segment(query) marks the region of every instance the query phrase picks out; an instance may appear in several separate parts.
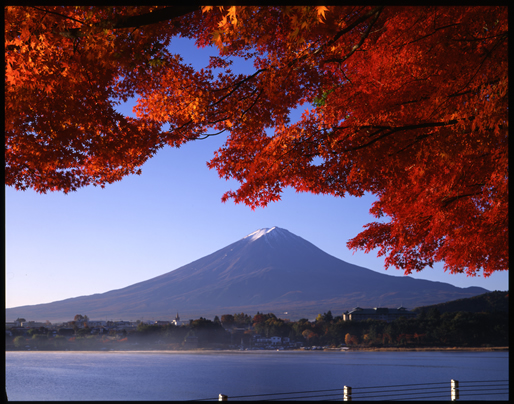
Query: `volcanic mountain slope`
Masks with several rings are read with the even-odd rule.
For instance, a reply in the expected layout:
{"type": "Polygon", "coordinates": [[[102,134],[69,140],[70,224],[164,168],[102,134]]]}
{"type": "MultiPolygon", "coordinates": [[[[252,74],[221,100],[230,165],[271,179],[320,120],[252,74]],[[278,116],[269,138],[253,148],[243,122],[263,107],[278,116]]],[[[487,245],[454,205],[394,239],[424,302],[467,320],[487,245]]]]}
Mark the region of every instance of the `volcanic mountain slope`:
{"type": "Polygon", "coordinates": [[[21,317],[29,319],[57,321],[70,320],[78,313],[86,315],[92,319],[124,319],[153,318],[163,320],[172,319],[178,311],[182,318],[212,317],[239,312],[254,314],[258,311],[271,312],[294,320],[304,317],[311,318],[330,309],[335,316],[356,306],[365,307],[397,307],[401,305],[411,308],[479,295],[489,291],[478,287],[459,288],[449,284],[383,274],[342,261],[324,252],[306,240],[278,227],[260,229],[232,244],[182,267],[157,277],[120,289],[100,294],[78,297],[50,303],[6,309],[7,320],[21,317]]]}

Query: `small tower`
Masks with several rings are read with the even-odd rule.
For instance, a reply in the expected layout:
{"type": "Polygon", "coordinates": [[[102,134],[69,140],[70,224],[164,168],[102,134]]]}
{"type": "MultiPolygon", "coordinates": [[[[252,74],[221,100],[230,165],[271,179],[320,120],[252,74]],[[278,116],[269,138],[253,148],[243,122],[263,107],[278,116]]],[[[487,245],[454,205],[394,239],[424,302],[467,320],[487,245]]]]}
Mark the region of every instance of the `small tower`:
{"type": "Polygon", "coordinates": [[[177,325],[175,326],[179,326],[183,323],[180,321],[180,317],[177,311],[177,314],[175,318],[172,322],[172,324],[177,325]]]}

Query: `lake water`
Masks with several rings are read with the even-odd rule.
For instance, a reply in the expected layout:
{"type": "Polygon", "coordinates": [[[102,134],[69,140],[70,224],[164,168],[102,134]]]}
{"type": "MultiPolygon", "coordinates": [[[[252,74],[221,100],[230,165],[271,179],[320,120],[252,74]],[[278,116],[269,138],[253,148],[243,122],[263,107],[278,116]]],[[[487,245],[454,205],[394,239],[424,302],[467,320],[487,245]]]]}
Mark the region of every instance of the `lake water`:
{"type": "MultiPolygon", "coordinates": [[[[458,380],[460,384],[460,399],[491,400],[508,400],[508,382],[499,382],[487,392],[479,381],[508,381],[508,352],[334,352],[271,352],[156,353],[105,352],[6,352],[6,388],[9,400],[33,401],[122,400],[152,401],[157,400],[174,400],[217,399],[220,393],[227,395],[229,401],[237,396],[241,396],[340,389],[345,385],[353,387],[353,400],[358,400],[356,393],[374,391],[358,388],[395,385],[397,394],[405,394],[407,388],[420,393],[419,388],[429,387],[432,398],[421,395],[417,399],[450,400],[450,379],[458,380]],[[476,396],[466,396],[465,390],[478,390],[467,394],[487,394],[476,396]]],[[[314,399],[342,399],[341,391],[297,394],[297,398],[310,396],[314,399]]],[[[287,398],[291,396],[245,397],[241,399],[287,398]]]]}

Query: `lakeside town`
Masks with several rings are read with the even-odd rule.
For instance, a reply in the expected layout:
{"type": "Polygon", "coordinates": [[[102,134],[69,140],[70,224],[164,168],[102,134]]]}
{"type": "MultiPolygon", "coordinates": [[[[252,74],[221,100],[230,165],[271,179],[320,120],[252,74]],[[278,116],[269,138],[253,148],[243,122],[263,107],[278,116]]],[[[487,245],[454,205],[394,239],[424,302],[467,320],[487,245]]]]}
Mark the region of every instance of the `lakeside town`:
{"type": "Polygon", "coordinates": [[[329,310],[312,320],[304,319],[293,321],[279,318],[272,313],[258,313],[252,316],[244,313],[228,314],[209,320],[205,318],[182,320],[178,312],[173,320],[128,321],[124,320],[94,320],[85,315],[77,314],[72,320],[58,323],[40,322],[20,318],[6,323],[6,350],[91,350],[96,351],[119,350],[194,350],[203,349],[226,350],[337,350],[372,348],[383,348],[508,347],[508,312],[483,312],[473,313],[461,311],[440,313],[437,308],[415,312],[402,308],[356,308],[334,317],[329,310]]]}
{"type": "MultiPolygon", "coordinates": [[[[124,321],[91,320],[86,316],[78,315],[71,321],[58,323],[27,321],[23,317],[12,322],[6,322],[6,339],[11,336],[15,348],[20,348],[28,350],[38,350],[37,342],[47,341],[63,341],[60,345],[64,346],[66,342],[73,343],[82,338],[95,339],[104,343],[120,343],[127,342],[129,337],[148,330],[158,331],[157,327],[164,331],[174,327],[184,330],[205,327],[194,327],[199,322],[210,322],[202,318],[196,320],[182,321],[178,313],[173,321],[156,320],[138,321],[124,321]]],[[[225,343],[227,349],[244,349],[244,340],[250,345],[246,349],[312,349],[321,349],[321,347],[304,347],[302,342],[294,341],[287,337],[274,336],[266,337],[254,333],[250,339],[244,337],[252,327],[238,327],[236,322],[230,321],[230,316],[221,316],[232,325],[222,329],[230,335],[230,343],[225,343]],[[239,334],[243,335],[238,345],[239,334]]],[[[168,348],[194,349],[199,347],[198,342],[199,336],[188,333],[179,347],[174,344],[166,344],[168,348]]],[[[163,340],[150,341],[159,347],[152,348],[161,348],[163,340]]],[[[131,346],[151,345],[136,341],[131,346]]],[[[72,349],[75,344],[66,344],[67,349],[72,349]]],[[[214,320],[213,324],[221,324],[220,320],[214,320]]],[[[109,349],[102,346],[102,350],[109,349]]]]}

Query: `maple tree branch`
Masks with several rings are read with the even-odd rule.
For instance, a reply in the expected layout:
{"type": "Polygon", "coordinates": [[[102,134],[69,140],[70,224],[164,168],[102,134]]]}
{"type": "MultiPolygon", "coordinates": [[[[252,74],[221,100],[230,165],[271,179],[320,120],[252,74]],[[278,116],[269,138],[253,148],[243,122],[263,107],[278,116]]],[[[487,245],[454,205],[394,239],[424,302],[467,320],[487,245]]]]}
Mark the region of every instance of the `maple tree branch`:
{"type": "MultiPolygon", "coordinates": [[[[486,54],[482,60],[477,67],[475,72],[465,85],[463,85],[459,91],[461,91],[469,86],[475,77],[476,77],[485,61],[490,57],[493,52],[503,41],[504,40],[506,40],[508,36],[508,32],[507,31],[500,40],[496,42],[490,50],[488,50],[486,54]]],[[[436,109],[432,111],[431,116],[433,116],[437,111],[441,109],[448,100],[449,99],[446,99],[438,105],[436,109]]],[[[498,79],[494,81],[499,81],[498,79]]],[[[474,91],[476,90],[472,90],[470,91],[474,91]]]]}
{"type": "MultiPolygon", "coordinates": [[[[191,118],[190,120],[186,122],[179,127],[177,127],[173,129],[170,126],[170,130],[167,133],[177,132],[180,131],[186,126],[193,122],[193,121],[191,118]]],[[[188,137],[186,136],[185,136],[186,138],[188,137]]]]}
{"type": "MultiPolygon", "coordinates": [[[[365,31],[362,35],[357,45],[354,45],[349,53],[342,58],[336,58],[328,59],[322,62],[322,64],[336,62],[341,64],[355,53],[356,50],[360,48],[368,36],[371,29],[377,20],[383,9],[383,5],[375,8],[369,13],[362,17],[367,17],[360,21],[359,23],[365,20],[374,14],[374,17],[365,31]]],[[[343,34],[343,31],[347,31],[347,29],[341,31],[333,38],[335,39],[326,44],[328,45],[334,42],[343,34]]]]}
{"type": "Polygon", "coordinates": [[[96,104],[100,104],[100,102],[97,97],[96,94],[95,90],[91,82],[91,78],[89,75],[89,71],[86,69],[83,70],[86,76],[89,87],[94,98],[96,102],[96,104]]]}
{"type": "Polygon", "coordinates": [[[229,119],[231,117],[223,117],[223,118],[215,120],[216,121],[208,121],[207,124],[209,124],[209,125],[225,121],[229,119]]]}
{"type": "Polygon", "coordinates": [[[229,97],[232,94],[244,83],[249,80],[253,78],[262,72],[267,70],[269,69],[260,69],[250,76],[248,76],[242,80],[238,82],[233,86],[234,88],[228,93],[226,95],[222,97],[214,103],[209,105],[209,107],[212,107],[218,104],[222,101],[229,97]]]}
{"type": "Polygon", "coordinates": [[[341,66],[341,64],[340,62],[338,67],[341,72],[345,78],[351,85],[353,88],[353,84],[349,78],[345,73],[341,66]]]}
{"type": "Polygon", "coordinates": [[[478,192],[461,195],[459,195],[452,197],[447,198],[443,198],[441,202],[442,202],[443,208],[445,208],[450,204],[460,199],[467,197],[479,195],[485,193],[482,191],[478,191],[478,192]]]}
{"type": "MultiPolygon", "coordinates": [[[[374,8],[366,14],[362,16],[355,21],[347,27],[337,33],[331,41],[327,42],[324,46],[326,47],[331,45],[337,41],[341,36],[350,31],[373,15],[376,14],[374,19],[370,25],[372,26],[378,17],[382,10],[383,10],[384,6],[379,6],[374,8]]],[[[371,27],[368,27],[366,37],[371,27]]]]}
{"type": "Polygon", "coordinates": [[[209,137],[216,136],[226,131],[226,129],[224,129],[216,133],[211,134],[207,134],[203,135],[205,137],[199,137],[193,140],[204,140],[208,138],[209,137]]]}
{"type": "Polygon", "coordinates": [[[130,28],[139,27],[173,19],[191,13],[200,9],[200,4],[193,1],[193,5],[185,6],[172,6],[157,10],[152,12],[130,17],[126,17],[118,21],[113,28],[115,29],[120,28],[130,28]]]}
{"type": "Polygon", "coordinates": [[[259,93],[249,108],[247,109],[241,114],[240,119],[251,109],[254,107],[264,90],[262,88],[259,93]]]}
{"type": "MultiPolygon", "coordinates": [[[[239,118],[240,119],[251,109],[253,108],[260,97],[263,91],[262,88],[259,93],[249,108],[248,108],[244,111],[243,112],[239,118]]],[[[205,137],[200,137],[193,140],[203,140],[208,138],[209,137],[216,136],[226,131],[227,130],[226,128],[216,133],[202,135],[205,137]]],[[[214,121],[208,121],[208,124],[214,124],[220,122],[225,121],[229,119],[229,117],[225,117],[214,121]]],[[[250,97],[256,93],[258,89],[255,89],[249,96],[244,98],[245,99],[250,97]]]]}
{"type": "MultiPolygon", "coordinates": [[[[118,20],[113,20],[109,21],[105,20],[96,23],[95,26],[102,26],[112,23],[112,29],[137,28],[147,25],[153,24],[183,16],[200,9],[200,4],[193,1],[193,5],[187,6],[172,6],[150,12],[144,14],[121,18],[118,20]]],[[[59,32],[59,34],[70,39],[82,37],[84,35],[79,28],[74,28],[68,30],[59,32]]]]}
{"type": "Polygon", "coordinates": [[[406,146],[399,150],[394,153],[390,153],[387,155],[391,156],[395,154],[398,154],[412,146],[422,140],[430,136],[430,134],[423,134],[425,135],[420,135],[415,138],[413,142],[412,142],[406,146]]]}
{"type": "MultiPolygon", "coordinates": [[[[408,125],[396,128],[384,126],[363,126],[358,129],[373,128],[379,128],[379,130],[373,133],[369,136],[375,135],[385,130],[389,129],[389,131],[381,135],[362,145],[351,148],[345,151],[355,151],[366,147],[396,132],[401,131],[411,130],[423,128],[436,127],[452,125],[456,124],[459,121],[455,120],[452,120],[447,122],[438,122],[428,123],[413,125],[408,125]]],[[[341,139],[338,143],[342,142],[341,139]]]]}
{"type": "Polygon", "coordinates": [[[450,38],[449,41],[458,42],[466,42],[483,41],[483,40],[495,38],[501,36],[508,36],[508,31],[504,31],[499,34],[486,37],[482,37],[470,39],[456,39],[450,38]]]}
{"type": "Polygon", "coordinates": [[[69,19],[73,21],[77,22],[81,24],[84,24],[84,22],[69,16],[64,15],[56,12],[44,9],[34,6],[28,6],[30,7],[40,11],[42,11],[46,13],[57,15],[65,19],[69,19]]]}
{"type": "Polygon", "coordinates": [[[503,34],[501,39],[495,43],[491,49],[489,50],[477,68],[475,72],[471,78],[463,88],[465,88],[471,83],[478,73],[480,69],[484,63],[490,56],[493,52],[502,42],[508,38],[508,32],[504,33],[506,34],[503,34]]]}
{"type": "MultiPolygon", "coordinates": [[[[298,62],[305,59],[310,56],[314,56],[321,52],[324,49],[336,42],[341,36],[350,31],[357,26],[375,14],[375,17],[366,31],[363,35],[366,35],[361,40],[359,47],[368,35],[371,28],[375,22],[382,10],[384,6],[379,6],[374,8],[370,11],[356,20],[344,29],[340,31],[329,41],[321,46],[311,54],[304,54],[303,56],[295,58],[287,64],[288,69],[298,62]]],[[[330,59],[321,63],[322,64],[332,62],[343,61],[352,55],[357,48],[353,49],[349,55],[343,59],[330,59]]]]}
{"type": "MultiPolygon", "coordinates": [[[[255,99],[250,106],[250,107],[245,110],[241,115],[239,119],[243,117],[249,110],[253,108],[263,92],[262,88],[259,93],[255,99]]],[[[205,137],[200,138],[196,138],[192,140],[203,140],[209,137],[218,135],[226,131],[226,129],[224,129],[218,133],[202,135],[205,137]]],[[[227,116],[213,121],[207,121],[207,124],[211,125],[228,120],[230,117],[227,116]]],[[[182,129],[186,125],[192,122],[191,120],[186,123],[179,128],[175,129],[174,131],[182,129]]],[[[249,96],[244,98],[249,98],[257,92],[256,88],[249,96]]],[[[238,86],[242,85],[243,82],[251,77],[247,77],[246,79],[239,82],[238,86]]],[[[219,103],[222,99],[213,104],[208,106],[211,107],[219,103]]],[[[235,89],[224,97],[225,98],[231,94],[235,91],[235,89]]],[[[253,76],[254,76],[260,72],[256,72],[253,76]]]]}
{"type": "MultiPolygon", "coordinates": [[[[460,92],[456,92],[448,95],[447,98],[450,98],[462,96],[471,93],[479,91],[482,88],[487,85],[497,84],[497,83],[501,80],[497,79],[495,80],[489,81],[485,83],[478,88],[476,89],[472,89],[460,92]]],[[[406,105],[408,104],[421,102],[429,99],[430,98],[426,96],[420,98],[416,100],[412,100],[406,101],[399,103],[394,104],[394,106],[399,106],[406,105]]]]}
{"type": "Polygon", "coordinates": [[[257,86],[250,94],[243,97],[238,100],[241,102],[250,98],[260,89],[257,86]]]}
{"type": "MultiPolygon", "coordinates": [[[[315,51],[314,54],[319,53],[323,47],[324,48],[332,44],[340,38],[341,36],[350,31],[358,25],[365,21],[369,18],[374,15],[374,17],[365,31],[361,36],[359,43],[353,47],[351,52],[342,59],[337,61],[340,63],[350,57],[362,44],[368,36],[370,31],[383,9],[383,6],[379,6],[374,8],[369,12],[359,18],[347,27],[336,34],[333,39],[315,51]]],[[[247,81],[252,79],[262,72],[268,70],[267,67],[259,70],[258,71],[233,85],[233,89],[228,93],[212,104],[208,105],[211,107],[215,106],[232,95],[239,87],[247,81]]],[[[288,67],[290,67],[299,61],[308,57],[308,55],[304,55],[288,63],[288,67]]],[[[249,109],[243,112],[242,117],[253,107],[260,96],[262,89],[261,92],[249,109]]],[[[352,82],[347,78],[350,83],[352,82]]],[[[218,91],[225,89],[215,90],[218,91]]]]}
{"type": "Polygon", "coordinates": [[[433,32],[429,34],[423,36],[405,44],[400,46],[400,48],[404,46],[409,45],[416,42],[426,38],[435,34],[437,31],[454,26],[457,26],[461,24],[459,23],[453,23],[455,24],[451,24],[437,28],[435,28],[433,32]]]}

